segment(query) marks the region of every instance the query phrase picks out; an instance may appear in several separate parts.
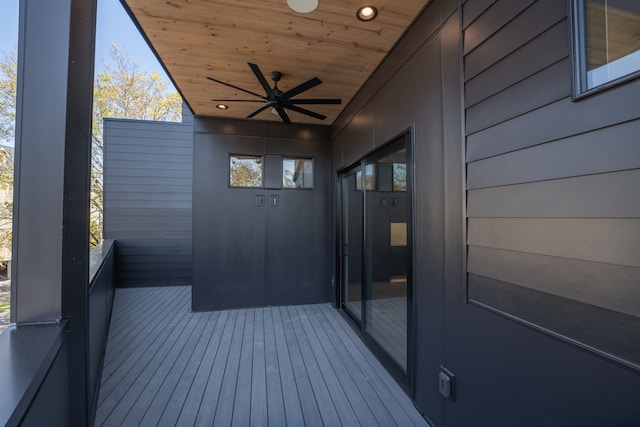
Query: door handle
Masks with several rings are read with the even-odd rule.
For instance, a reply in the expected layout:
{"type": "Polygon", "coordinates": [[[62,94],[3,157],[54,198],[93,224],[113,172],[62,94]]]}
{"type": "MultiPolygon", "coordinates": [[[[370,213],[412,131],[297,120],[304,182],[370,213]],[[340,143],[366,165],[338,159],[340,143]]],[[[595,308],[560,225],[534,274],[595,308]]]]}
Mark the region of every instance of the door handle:
{"type": "Polygon", "coordinates": [[[348,256],[348,244],[344,243],[340,243],[342,244],[338,244],[338,256],[342,257],[343,256],[348,256]]]}

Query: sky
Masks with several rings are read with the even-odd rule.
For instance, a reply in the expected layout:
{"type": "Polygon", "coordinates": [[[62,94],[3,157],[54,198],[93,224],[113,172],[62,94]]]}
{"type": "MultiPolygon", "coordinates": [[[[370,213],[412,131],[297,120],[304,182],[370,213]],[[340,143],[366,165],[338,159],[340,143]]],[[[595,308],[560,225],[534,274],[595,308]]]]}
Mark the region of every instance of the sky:
{"type": "MultiPolygon", "coordinates": [[[[121,5],[119,0],[98,0],[98,8],[96,36],[96,72],[103,70],[102,59],[108,59],[108,52],[111,44],[115,43],[128,53],[138,64],[140,71],[156,71],[166,78],[163,70],[150,49],[121,5]]],[[[11,52],[18,43],[18,8],[19,0],[0,0],[0,58],[4,58],[5,53],[11,52]]]]}
{"type": "MultiPolygon", "coordinates": [[[[96,33],[96,53],[95,72],[98,73],[104,69],[103,60],[109,60],[108,52],[112,43],[116,44],[133,59],[137,62],[139,71],[146,72],[157,72],[171,84],[164,71],[152,52],[122,6],[119,0],[98,0],[97,24],[96,33]]],[[[5,55],[14,51],[18,41],[18,14],[19,0],[0,0],[0,60],[4,59],[5,55]]]]}

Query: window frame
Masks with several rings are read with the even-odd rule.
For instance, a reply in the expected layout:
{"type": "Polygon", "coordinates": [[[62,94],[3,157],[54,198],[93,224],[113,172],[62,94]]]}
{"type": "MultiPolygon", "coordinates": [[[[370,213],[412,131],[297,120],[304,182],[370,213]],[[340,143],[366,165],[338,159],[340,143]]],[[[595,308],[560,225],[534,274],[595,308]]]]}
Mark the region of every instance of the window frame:
{"type": "Polygon", "coordinates": [[[588,87],[586,41],[586,21],[585,16],[586,4],[586,0],[569,0],[569,22],[570,44],[570,52],[572,79],[572,100],[576,101],[583,98],[609,89],[640,77],[640,69],[590,88],[588,87]]]}

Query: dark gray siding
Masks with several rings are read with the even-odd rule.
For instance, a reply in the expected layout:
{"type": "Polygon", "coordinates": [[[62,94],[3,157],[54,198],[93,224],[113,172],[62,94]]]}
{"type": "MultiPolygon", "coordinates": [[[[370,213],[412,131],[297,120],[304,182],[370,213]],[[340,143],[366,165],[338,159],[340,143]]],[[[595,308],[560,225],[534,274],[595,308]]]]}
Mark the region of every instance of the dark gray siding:
{"type": "Polygon", "coordinates": [[[450,425],[464,425],[473,421],[479,425],[635,425],[640,417],[640,410],[634,402],[640,392],[640,290],[640,203],[636,193],[640,183],[640,147],[637,143],[640,126],[640,81],[636,80],[577,101],[572,101],[567,2],[552,0],[485,1],[469,0],[463,3],[466,168],[468,304],[451,304],[448,313],[447,365],[461,380],[458,398],[446,415],[450,425]]]}
{"type": "Polygon", "coordinates": [[[116,277],[118,286],[190,285],[192,277],[191,235],[192,215],[192,117],[187,112],[184,116],[186,123],[170,123],[107,119],[104,126],[104,227],[105,239],[116,239],[116,277]]]}
{"type": "Polygon", "coordinates": [[[334,171],[347,166],[410,126],[415,140],[415,359],[415,400],[435,425],[513,425],[530,426],[553,425],[637,425],[640,414],[636,401],[640,391],[639,358],[640,203],[636,193],[640,183],[640,147],[637,136],[640,125],[640,81],[636,80],[575,102],[570,98],[571,82],[567,2],[554,0],[468,0],[461,3],[461,17],[449,15],[447,2],[433,1],[332,127],[334,171]],[[437,373],[441,364],[456,374],[455,400],[443,400],[437,391],[437,373]]]}
{"type": "Polygon", "coordinates": [[[462,156],[460,66],[460,23],[455,2],[435,0],[430,3],[414,25],[333,125],[333,169],[337,171],[354,163],[375,149],[394,140],[399,135],[409,130],[412,136],[415,169],[414,214],[414,269],[413,282],[414,320],[409,327],[415,341],[415,372],[413,376],[416,403],[436,425],[444,425],[444,404],[436,386],[439,366],[444,360],[445,283],[461,289],[463,257],[463,211],[462,156]]]}
{"type": "Polygon", "coordinates": [[[330,151],[328,126],[289,125],[245,120],[208,119],[195,117],[194,145],[194,238],[193,243],[194,267],[192,303],[194,310],[203,310],[328,302],[331,289],[329,217],[330,213],[330,151]],[[229,154],[239,154],[264,156],[264,188],[229,188],[229,154]],[[280,156],[294,156],[314,159],[314,189],[282,189],[282,165],[280,156]],[[277,207],[272,204],[273,196],[280,198],[277,207]],[[262,206],[255,202],[258,196],[264,199],[262,206]]]}
{"type": "MultiPolygon", "coordinates": [[[[521,1],[489,6],[465,31],[465,71],[466,104],[469,273],[469,297],[473,299],[569,337],[640,366],[640,251],[640,199],[636,196],[640,183],[640,146],[636,143],[640,125],[639,80],[584,99],[572,102],[567,13],[566,3],[551,0],[521,1]],[[554,312],[559,308],[577,314],[564,318],[554,312]],[[531,307],[525,294],[540,304],[534,311],[531,307]],[[486,61],[486,52],[491,52],[492,61],[486,61]]],[[[481,2],[467,1],[464,8],[481,2]]]]}

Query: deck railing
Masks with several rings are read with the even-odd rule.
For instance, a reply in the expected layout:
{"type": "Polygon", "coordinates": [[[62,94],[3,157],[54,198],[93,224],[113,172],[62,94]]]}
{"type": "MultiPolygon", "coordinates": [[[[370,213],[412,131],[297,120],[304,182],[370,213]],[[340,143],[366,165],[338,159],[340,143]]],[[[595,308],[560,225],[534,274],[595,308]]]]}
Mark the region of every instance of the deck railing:
{"type": "Polygon", "coordinates": [[[100,376],[106,345],[115,289],[114,274],[114,262],[115,240],[104,241],[91,251],[89,274],[89,322],[88,329],[89,333],[88,366],[89,370],[88,381],[89,394],[88,398],[90,419],[94,419],[100,382],[100,376]]]}
{"type": "MultiPolygon", "coordinates": [[[[8,426],[27,425],[67,425],[70,407],[66,386],[68,377],[73,374],[67,360],[68,346],[67,322],[62,320],[43,324],[10,325],[0,336],[0,376],[3,380],[0,389],[0,425],[8,426]]],[[[110,319],[114,292],[114,241],[105,241],[92,251],[90,258],[89,291],[88,345],[87,354],[88,378],[88,391],[87,402],[90,420],[92,421],[99,388],[99,381],[110,319]]]]}

